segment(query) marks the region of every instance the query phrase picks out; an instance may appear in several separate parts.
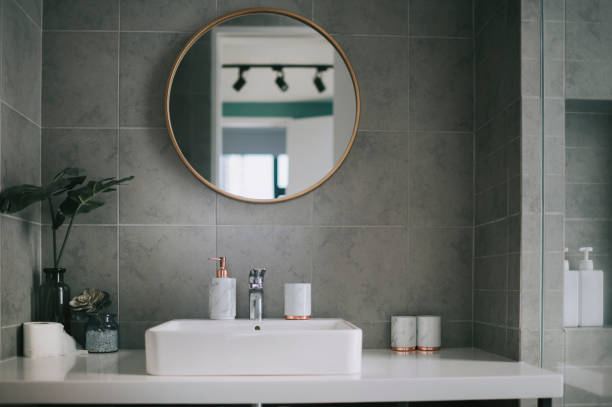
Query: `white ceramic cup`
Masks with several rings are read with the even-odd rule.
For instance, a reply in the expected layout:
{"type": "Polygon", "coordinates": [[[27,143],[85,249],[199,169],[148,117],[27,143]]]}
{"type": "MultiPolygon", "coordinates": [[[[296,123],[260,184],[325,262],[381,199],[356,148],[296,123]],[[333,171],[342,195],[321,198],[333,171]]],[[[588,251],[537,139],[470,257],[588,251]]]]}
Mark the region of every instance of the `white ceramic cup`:
{"type": "Polygon", "coordinates": [[[417,350],[432,351],[439,350],[441,346],[441,316],[432,316],[429,315],[425,316],[417,316],[417,350]]]}
{"type": "Polygon", "coordinates": [[[285,319],[298,320],[310,319],[311,315],[311,284],[307,283],[287,283],[284,287],[284,309],[285,319]]]}
{"type": "Polygon", "coordinates": [[[400,352],[406,352],[415,350],[417,342],[417,318],[414,316],[392,316],[391,321],[391,346],[392,350],[400,352]]]}

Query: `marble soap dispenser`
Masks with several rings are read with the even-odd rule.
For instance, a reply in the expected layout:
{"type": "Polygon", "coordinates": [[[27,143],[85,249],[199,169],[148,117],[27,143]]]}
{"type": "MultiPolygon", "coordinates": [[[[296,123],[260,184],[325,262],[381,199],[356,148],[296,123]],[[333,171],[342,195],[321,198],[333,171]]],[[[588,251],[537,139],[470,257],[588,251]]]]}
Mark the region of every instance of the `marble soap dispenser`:
{"type": "Polygon", "coordinates": [[[208,260],[219,261],[219,267],[216,272],[216,277],[212,279],[209,291],[209,303],[210,319],[221,320],[235,319],[236,313],[236,278],[229,278],[229,273],[226,267],[226,257],[216,257],[208,260]]]}

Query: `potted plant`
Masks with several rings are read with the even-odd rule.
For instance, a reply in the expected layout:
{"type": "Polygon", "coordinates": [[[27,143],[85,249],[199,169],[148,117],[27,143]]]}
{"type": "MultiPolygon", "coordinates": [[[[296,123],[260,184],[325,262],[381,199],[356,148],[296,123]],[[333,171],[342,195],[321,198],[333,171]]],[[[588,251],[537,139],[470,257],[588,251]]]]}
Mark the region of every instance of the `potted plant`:
{"type": "Polygon", "coordinates": [[[50,215],[53,245],[53,268],[44,268],[45,280],[39,291],[37,318],[42,321],[62,322],[67,331],[70,332],[70,309],[68,305],[70,298],[70,288],[64,281],[64,274],[66,269],[61,267],[61,262],[76,216],[80,214],[88,213],[104,205],[104,202],[99,200],[100,195],[114,191],[116,186],[131,180],[133,176],[118,179],[111,177],[98,180],[91,180],[85,183],[87,177],[82,169],[69,167],[64,169],[55,175],[49,184],[42,186],[29,185],[27,184],[8,187],[0,191],[0,213],[14,213],[22,210],[38,202],[46,203],[50,215]],[[58,244],[57,232],[66,222],[68,223],[61,244],[58,244]],[[54,206],[57,199],[62,200],[57,207],[54,206]]]}
{"type": "Polygon", "coordinates": [[[89,318],[86,328],[85,339],[85,346],[89,353],[103,353],[114,352],[118,350],[118,326],[115,320],[116,315],[111,313],[103,312],[111,303],[110,293],[97,289],[85,289],[81,294],[73,298],[69,304],[72,310],[76,312],[85,313],[89,318]]]}

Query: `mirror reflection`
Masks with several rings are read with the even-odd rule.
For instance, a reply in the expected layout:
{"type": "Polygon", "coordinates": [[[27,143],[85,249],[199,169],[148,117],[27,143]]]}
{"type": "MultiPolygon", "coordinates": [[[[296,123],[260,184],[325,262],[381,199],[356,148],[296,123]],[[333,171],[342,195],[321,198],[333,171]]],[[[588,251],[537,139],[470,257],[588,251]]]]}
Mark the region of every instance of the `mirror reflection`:
{"type": "Polygon", "coordinates": [[[303,22],[285,15],[265,13],[237,16],[214,26],[193,43],[177,66],[169,91],[168,110],[171,132],[186,163],[200,176],[221,192],[241,198],[260,200],[273,200],[303,193],[330,175],[350,147],[356,125],[357,97],[351,73],[341,55],[325,36],[303,22]]]}

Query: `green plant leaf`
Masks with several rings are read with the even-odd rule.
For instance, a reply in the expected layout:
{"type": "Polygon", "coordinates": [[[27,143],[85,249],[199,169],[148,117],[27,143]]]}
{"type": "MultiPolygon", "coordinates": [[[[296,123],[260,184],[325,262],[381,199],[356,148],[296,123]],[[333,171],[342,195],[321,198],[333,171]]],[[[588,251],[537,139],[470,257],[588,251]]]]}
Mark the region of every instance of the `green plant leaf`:
{"type": "Polygon", "coordinates": [[[115,179],[114,177],[106,178],[96,181],[90,181],[85,185],[73,190],[68,191],[66,199],[61,204],[59,209],[64,216],[73,216],[79,213],[87,213],[104,205],[104,202],[96,200],[97,196],[104,193],[111,192],[115,190],[114,186],[124,183],[134,178],[132,175],[121,179],[115,179]]]}
{"type": "Polygon", "coordinates": [[[15,213],[45,198],[41,187],[27,184],[21,185],[13,186],[6,188],[0,192],[0,211],[4,213],[15,213]]]}
{"type": "Polygon", "coordinates": [[[74,188],[74,187],[83,183],[86,177],[82,169],[68,167],[56,174],[50,183],[41,187],[27,184],[12,186],[4,189],[0,194],[0,211],[6,213],[14,213],[24,209],[33,204],[47,199],[53,196],[58,195],[74,188]]]}

